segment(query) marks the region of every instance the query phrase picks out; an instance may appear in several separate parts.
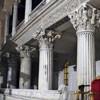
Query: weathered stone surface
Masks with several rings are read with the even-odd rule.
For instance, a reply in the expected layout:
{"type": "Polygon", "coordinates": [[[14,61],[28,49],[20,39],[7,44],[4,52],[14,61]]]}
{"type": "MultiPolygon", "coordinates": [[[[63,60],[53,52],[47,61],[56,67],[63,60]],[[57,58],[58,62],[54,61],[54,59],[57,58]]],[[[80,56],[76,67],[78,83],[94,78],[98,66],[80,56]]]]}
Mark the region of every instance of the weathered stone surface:
{"type": "Polygon", "coordinates": [[[23,89],[25,90],[21,89],[14,89],[10,90],[6,90],[5,95],[6,100],[59,100],[60,96],[59,92],[54,90],[52,91],[53,90],[45,91],[35,90],[31,90],[23,89]],[[11,95],[9,95],[10,92],[11,95]]]}
{"type": "Polygon", "coordinates": [[[30,19],[28,23],[24,25],[23,26],[20,30],[16,31],[18,32],[12,39],[15,43],[20,44],[25,44],[27,42],[32,39],[32,36],[33,32],[35,34],[37,30],[40,30],[42,24],[42,26],[45,30],[46,29],[57,22],[58,21],[64,18],[65,17],[79,6],[80,2],[79,0],[66,0],[62,2],[61,0],[55,1],[57,0],[53,0],[53,1],[49,3],[50,4],[44,6],[44,7],[45,8],[40,11],[36,11],[36,12],[32,14],[34,14],[34,17],[31,18],[31,15],[30,18],[30,19]],[[35,13],[36,13],[36,17],[35,14],[35,13]]]}

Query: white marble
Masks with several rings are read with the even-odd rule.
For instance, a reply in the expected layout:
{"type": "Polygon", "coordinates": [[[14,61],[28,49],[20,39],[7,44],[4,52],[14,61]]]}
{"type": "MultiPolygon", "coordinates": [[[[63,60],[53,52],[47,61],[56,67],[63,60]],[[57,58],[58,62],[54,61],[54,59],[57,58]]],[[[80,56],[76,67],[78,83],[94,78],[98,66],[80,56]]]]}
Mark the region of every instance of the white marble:
{"type": "Polygon", "coordinates": [[[4,95],[2,94],[0,94],[0,100],[4,100],[4,95]]]}
{"type": "Polygon", "coordinates": [[[10,16],[9,12],[5,11],[4,11],[5,23],[4,36],[4,43],[6,43],[9,33],[9,16],[10,16]]]}
{"type": "Polygon", "coordinates": [[[49,3],[50,1],[51,0],[46,0],[46,3],[49,3]]]}
{"type": "Polygon", "coordinates": [[[32,0],[24,0],[26,1],[25,6],[25,23],[29,20],[29,16],[31,12],[32,8],[32,0]]]}
{"type": "Polygon", "coordinates": [[[39,47],[40,47],[39,64],[39,85],[38,83],[39,87],[39,90],[45,90],[52,89],[52,58],[53,60],[52,55],[52,46],[51,48],[52,44],[51,45],[49,49],[49,45],[51,44],[47,45],[49,44],[45,42],[49,42],[44,40],[46,39],[43,40],[41,41],[42,43],[41,42],[39,47]]]}
{"type": "Polygon", "coordinates": [[[58,35],[54,34],[54,32],[49,30],[50,31],[47,31],[43,29],[40,30],[40,31],[33,35],[33,38],[38,40],[39,44],[39,74],[38,89],[41,90],[51,90],[52,88],[52,79],[53,65],[53,49],[52,51],[53,47],[53,42],[57,37],[58,39],[58,35]]]}
{"type": "Polygon", "coordinates": [[[30,84],[31,76],[30,77],[31,73],[31,64],[30,51],[28,46],[18,46],[16,49],[20,52],[21,62],[20,70],[20,74],[19,87],[21,89],[29,89],[30,88],[30,84]]]}
{"type": "Polygon", "coordinates": [[[76,65],[70,65],[72,66],[68,66],[68,89],[69,91],[73,91],[77,90],[77,72],[73,70],[75,69],[73,67],[76,65]]]}
{"type": "Polygon", "coordinates": [[[13,8],[13,15],[12,28],[12,37],[16,32],[17,19],[18,8],[18,4],[16,3],[14,3],[13,8]]]}
{"type": "MultiPolygon", "coordinates": [[[[88,4],[85,4],[83,5],[75,12],[71,15],[68,16],[71,18],[71,21],[73,25],[76,30],[77,38],[77,88],[80,85],[90,85],[93,79],[95,79],[96,75],[96,71],[95,58],[95,47],[94,36],[95,28],[97,27],[95,27],[98,23],[98,17],[97,20],[95,20],[97,15],[96,16],[95,10],[96,12],[96,9],[92,7],[87,5],[88,4]]],[[[90,89],[87,87],[85,87],[85,91],[87,91],[90,89]]]]}
{"type": "Polygon", "coordinates": [[[58,76],[58,87],[63,84],[64,84],[64,71],[59,71],[58,76]]]}
{"type": "Polygon", "coordinates": [[[50,90],[48,91],[49,90],[45,91],[41,90],[43,91],[39,90],[35,90],[23,89],[25,90],[21,89],[12,89],[11,91],[6,89],[5,91],[5,95],[7,99],[5,100],[59,100],[60,96],[61,96],[59,92],[56,90],[50,90]],[[11,95],[8,94],[11,93],[11,95]]]}
{"type": "Polygon", "coordinates": [[[97,61],[96,62],[96,76],[100,75],[100,60],[99,60],[97,61]]]}

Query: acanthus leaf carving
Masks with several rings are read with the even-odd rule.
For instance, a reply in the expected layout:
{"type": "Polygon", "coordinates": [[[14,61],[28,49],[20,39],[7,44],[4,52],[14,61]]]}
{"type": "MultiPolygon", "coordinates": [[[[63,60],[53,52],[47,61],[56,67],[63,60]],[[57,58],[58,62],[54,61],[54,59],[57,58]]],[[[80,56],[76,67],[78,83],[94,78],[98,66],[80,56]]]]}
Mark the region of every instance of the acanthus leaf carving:
{"type": "Polygon", "coordinates": [[[43,46],[52,47],[50,46],[54,43],[53,42],[56,38],[60,38],[61,37],[60,34],[55,34],[57,33],[51,30],[45,30],[41,28],[42,29],[35,34],[33,34],[33,38],[37,40],[38,40],[39,44],[39,46],[43,46]]]}
{"type": "Polygon", "coordinates": [[[84,30],[89,30],[94,32],[95,28],[99,26],[100,14],[100,12],[95,8],[90,5],[86,4],[83,5],[77,10],[73,13],[69,15],[69,16],[74,28],[75,28],[77,32],[84,30]]]}

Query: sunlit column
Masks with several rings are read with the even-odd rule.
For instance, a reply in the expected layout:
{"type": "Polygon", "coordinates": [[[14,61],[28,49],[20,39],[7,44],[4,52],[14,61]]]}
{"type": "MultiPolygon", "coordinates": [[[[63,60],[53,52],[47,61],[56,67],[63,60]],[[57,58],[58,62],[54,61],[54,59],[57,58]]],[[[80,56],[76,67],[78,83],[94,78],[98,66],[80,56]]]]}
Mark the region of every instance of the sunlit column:
{"type": "Polygon", "coordinates": [[[88,91],[89,89],[88,84],[89,86],[94,78],[95,80],[96,75],[96,71],[95,58],[95,43],[94,38],[95,32],[95,28],[98,24],[98,22],[99,18],[98,13],[94,13],[98,11],[97,10],[91,6],[86,4],[82,6],[76,11],[73,14],[69,15],[69,16],[73,25],[76,30],[77,40],[77,87],[81,85],[88,85],[85,87],[85,91],[88,91]]]}
{"type": "Polygon", "coordinates": [[[41,90],[51,90],[52,88],[52,80],[53,66],[53,53],[52,55],[53,51],[53,42],[55,38],[53,33],[52,31],[46,32],[45,30],[41,30],[41,31],[35,34],[34,33],[34,38],[38,40],[39,44],[39,76],[38,89],[41,90]]]}

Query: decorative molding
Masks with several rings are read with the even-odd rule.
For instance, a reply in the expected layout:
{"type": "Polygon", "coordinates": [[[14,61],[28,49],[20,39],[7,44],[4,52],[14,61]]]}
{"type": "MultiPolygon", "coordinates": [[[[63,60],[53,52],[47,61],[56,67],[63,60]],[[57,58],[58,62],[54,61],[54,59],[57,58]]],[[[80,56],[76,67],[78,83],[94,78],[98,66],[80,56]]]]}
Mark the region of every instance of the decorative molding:
{"type": "Polygon", "coordinates": [[[87,31],[85,30],[89,31],[94,32],[95,28],[99,26],[100,15],[100,11],[99,11],[95,8],[88,4],[83,4],[80,8],[73,13],[69,15],[69,16],[74,28],[76,29],[77,33],[79,33],[81,31],[87,31]]]}
{"type": "Polygon", "coordinates": [[[57,8],[53,10],[49,13],[48,12],[47,17],[46,15],[43,20],[44,24],[44,28],[45,27],[49,25],[51,25],[60,20],[61,18],[66,16],[78,7],[80,3],[80,0],[66,0],[59,6],[57,6],[57,8]]]}
{"type": "Polygon", "coordinates": [[[76,8],[80,5],[80,0],[64,0],[63,2],[59,0],[55,2],[55,0],[54,1],[53,3],[53,1],[51,2],[49,3],[51,4],[45,5],[44,9],[39,12],[37,10],[36,16],[35,16],[31,19],[30,19],[28,23],[21,28],[21,29],[17,31],[17,35],[16,33],[12,39],[13,41],[14,42],[18,44],[24,44],[28,41],[32,39],[32,34],[33,30],[35,33],[40,27],[41,29],[41,20],[43,23],[43,28],[46,29],[57,22],[58,21],[64,18],[76,8]]]}

